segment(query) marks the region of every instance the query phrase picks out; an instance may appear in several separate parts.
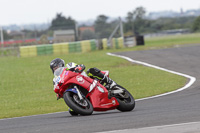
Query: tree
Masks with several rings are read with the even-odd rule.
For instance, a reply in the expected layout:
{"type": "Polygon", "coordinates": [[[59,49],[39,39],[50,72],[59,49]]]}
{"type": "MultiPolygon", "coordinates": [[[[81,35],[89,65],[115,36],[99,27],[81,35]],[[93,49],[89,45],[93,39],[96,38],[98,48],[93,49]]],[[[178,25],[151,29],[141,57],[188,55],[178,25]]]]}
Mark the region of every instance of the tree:
{"type": "Polygon", "coordinates": [[[74,20],[70,17],[67,18],[62,15],[62,13],[57,13],[56,18],[52,20],[50,29],[54,30],[69,29],[75,29],[75,20],[74,20]]]}
{"type": "Polygon", "coordinates": [[[146,12],[144,7],[137,7],[133,12],[133,16],[134,16],[136,20],[140,20],[144,19],[145,14],[146,12]]]}
{"type": "Polygon", "coordinates": [[[12,38],[11,37],[7,32],[3,30],[3,36],[4,40],[8,40],[12,38]]]}
{"type": "Polygon", "coordinates": [[[192,23],[194,22],[195,18],[194,16],[188,16],[186,17],[181,17],[171,18],[167,17],[163,18],[159,18],[155,20],[151,20],[150,22],[150,26],[149,27],[151,32],[156,32],[164,30],[177,29],[191,29],[192,27],[192,23]]]}
{"type": "Polygon", "coordinates": [[[192,30],[196,32],[196,31],[200,31],[200,16],[198,17],[197,17],[193,23],[192,28],[192,30]]]}
{"type": "Polygon", "coordinates": [[[96,20],[94,24],[95,30],[98,36],[98,38],[108,38],[111,33],[112,33],[111,24],[107,22],[108,18],[107,16],[103,15],[99,15],[96,20]]]}
{"type": "Polygon", "coordinates": [[[126,19],[127,21],[127,22],[124,27],[125,31],[130,33],[130,35],[133,35],[134,29],[134,24],[133,13],[132,12],[128,12],[127,15],[126,19]]]}
{"type": "Polygon", "coordinates": [[[127,32],[130,31],[130,28],[134,34],[136,34],[140,32],[141,32],[141,29],[142,31],[144,25],[146,22],[146,20],[144,18],[146,12],[144,8],[142,7],[138,7],[132,12],[128,12],[127,14],[127,18],[126,16],[127,23],[125,25],[125,29],[127,32]]]}
{"type": "Polygon", "coordinates": [[[137,8],[133,11],[134,23],[134,33],[136,34],[140,34],[138,33],[143,32],[143,29],[145,25],[145,21],[144,17],[146,12],[144,8],[143,7],[139,7],[137,8]]]}

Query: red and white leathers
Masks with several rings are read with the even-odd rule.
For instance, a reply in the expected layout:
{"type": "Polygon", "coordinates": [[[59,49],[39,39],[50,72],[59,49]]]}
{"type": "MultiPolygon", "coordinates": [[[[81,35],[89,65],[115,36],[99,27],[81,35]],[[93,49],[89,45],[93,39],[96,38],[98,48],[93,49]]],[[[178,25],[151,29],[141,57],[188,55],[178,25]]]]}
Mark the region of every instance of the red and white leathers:
{"type": "Polygon", "coordinates": [[[64,69],[72,71],[76,71],[77,68],[78,70],[79,65],[75,64],[77,63],[72,62],[67,64],[66,63],[66,67],[61,67],[55,70],[54,74],[53,83],[54,87],[54,91],[57,95],[58,98],[58,96],[61,97],[59,96],[60,88],[58,84],[60,80],[59,74],[60,75],[63,71],[64,69]]]}

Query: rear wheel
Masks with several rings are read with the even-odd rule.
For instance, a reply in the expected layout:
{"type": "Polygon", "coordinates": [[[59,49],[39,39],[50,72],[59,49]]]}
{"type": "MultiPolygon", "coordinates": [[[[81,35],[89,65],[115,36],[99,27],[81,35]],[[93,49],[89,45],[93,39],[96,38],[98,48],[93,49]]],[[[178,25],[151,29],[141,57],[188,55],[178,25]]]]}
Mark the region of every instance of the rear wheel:
{"type": "Polygon", "coordinates": [[[66,104],[73,110],[73,114],[87,115],[91,115],[93,112],[93,107],[89,100],[86,98],[84,96],[82,100],[80,100],[80,99],[76,93],[70,92],[66,92],[63,97],[66,104]]]}
{"type": "Polygon", "coordinates": [[[117,85],[117,87],[119,87],[124,90],[124,92],[119,94],[116,95],[118,96],[115,96],[119,104],[120,105],[116,108],[119,110],[123,112],[128,111],[132,111],[135,107],[135,101],[134,97],[130,94],[128,90],[127,90],[121,86],[117,85]]]}

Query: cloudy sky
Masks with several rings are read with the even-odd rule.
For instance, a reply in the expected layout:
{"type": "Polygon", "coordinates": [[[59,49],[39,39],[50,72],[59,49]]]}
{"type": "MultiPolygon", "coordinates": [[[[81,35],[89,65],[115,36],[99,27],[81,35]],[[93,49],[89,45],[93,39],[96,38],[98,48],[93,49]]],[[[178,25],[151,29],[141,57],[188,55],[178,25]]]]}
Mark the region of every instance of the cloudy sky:
{"type": "Polygon", "coordinates": [[[45,23],[50,22],[54,17],[55,19],[56,13],[62,12],[63,15],[67,17],[70,16],[77,21],[86,21],[90,19],[96,19],[97,15],[103,14],[112,17],[125,17],[129,11],[133,11],[136,7],[143,6],[147,12],[171,10],[174,11],[180,11],[181,7],[184,11],[188,9],[200,9],[200,0],[0,0],[0,25],[20,24],[41,23],[45,23]]]}

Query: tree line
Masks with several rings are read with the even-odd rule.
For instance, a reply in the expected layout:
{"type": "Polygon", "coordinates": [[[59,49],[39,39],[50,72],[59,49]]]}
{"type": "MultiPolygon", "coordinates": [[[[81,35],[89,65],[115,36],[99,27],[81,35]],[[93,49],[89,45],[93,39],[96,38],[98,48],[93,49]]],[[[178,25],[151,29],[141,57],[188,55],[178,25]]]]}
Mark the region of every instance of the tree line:
{"type": "MultiPolygon", "coordinates": [[[[135,35],[139,34],[154,33],[159,32],[164,30],[179,29],[188,29],[192,32],[200,32],[200,16],[197,17],[193,16],[186,16],[182,17],[170,18],[165,17],[152,20],[146,18],[146,11],[144,7],[138,7],[132,11],[128,12],[123,22],[124,35],[127,36],[135,35]]],[[[33,38],[43,36],[41,35],[53,36],[53,30],[64,29],[75,29],[77,25],[78,22],[71,17],[66,17],[61,13],[57,13],[55,18],[51,21],[51,25],[48,29],[41,31],[34,31],[26,30],[22,31],[28,36],[25,37],[29,38],[33,38]]],[[[109,17],[103,14],[98,16],[97,17],[92,26],[94,26],[95,30],[95,34],[91,33],[91,31],[86,31],[82,34],[83,39],[91,39],[108,38],[118,23],[118,19],[111,21],[109,21],[109,17]]],[[[5,40],[8,39],[12,38],[10,35],[5,32],[4,31],[5,40]]],[[[121,36],[120,35],[120,34],[116,32],[115,37],[121,36]]],[[[86,26],[84,25],[80,25],[80,27],[82,26],[86,26]]]]}

